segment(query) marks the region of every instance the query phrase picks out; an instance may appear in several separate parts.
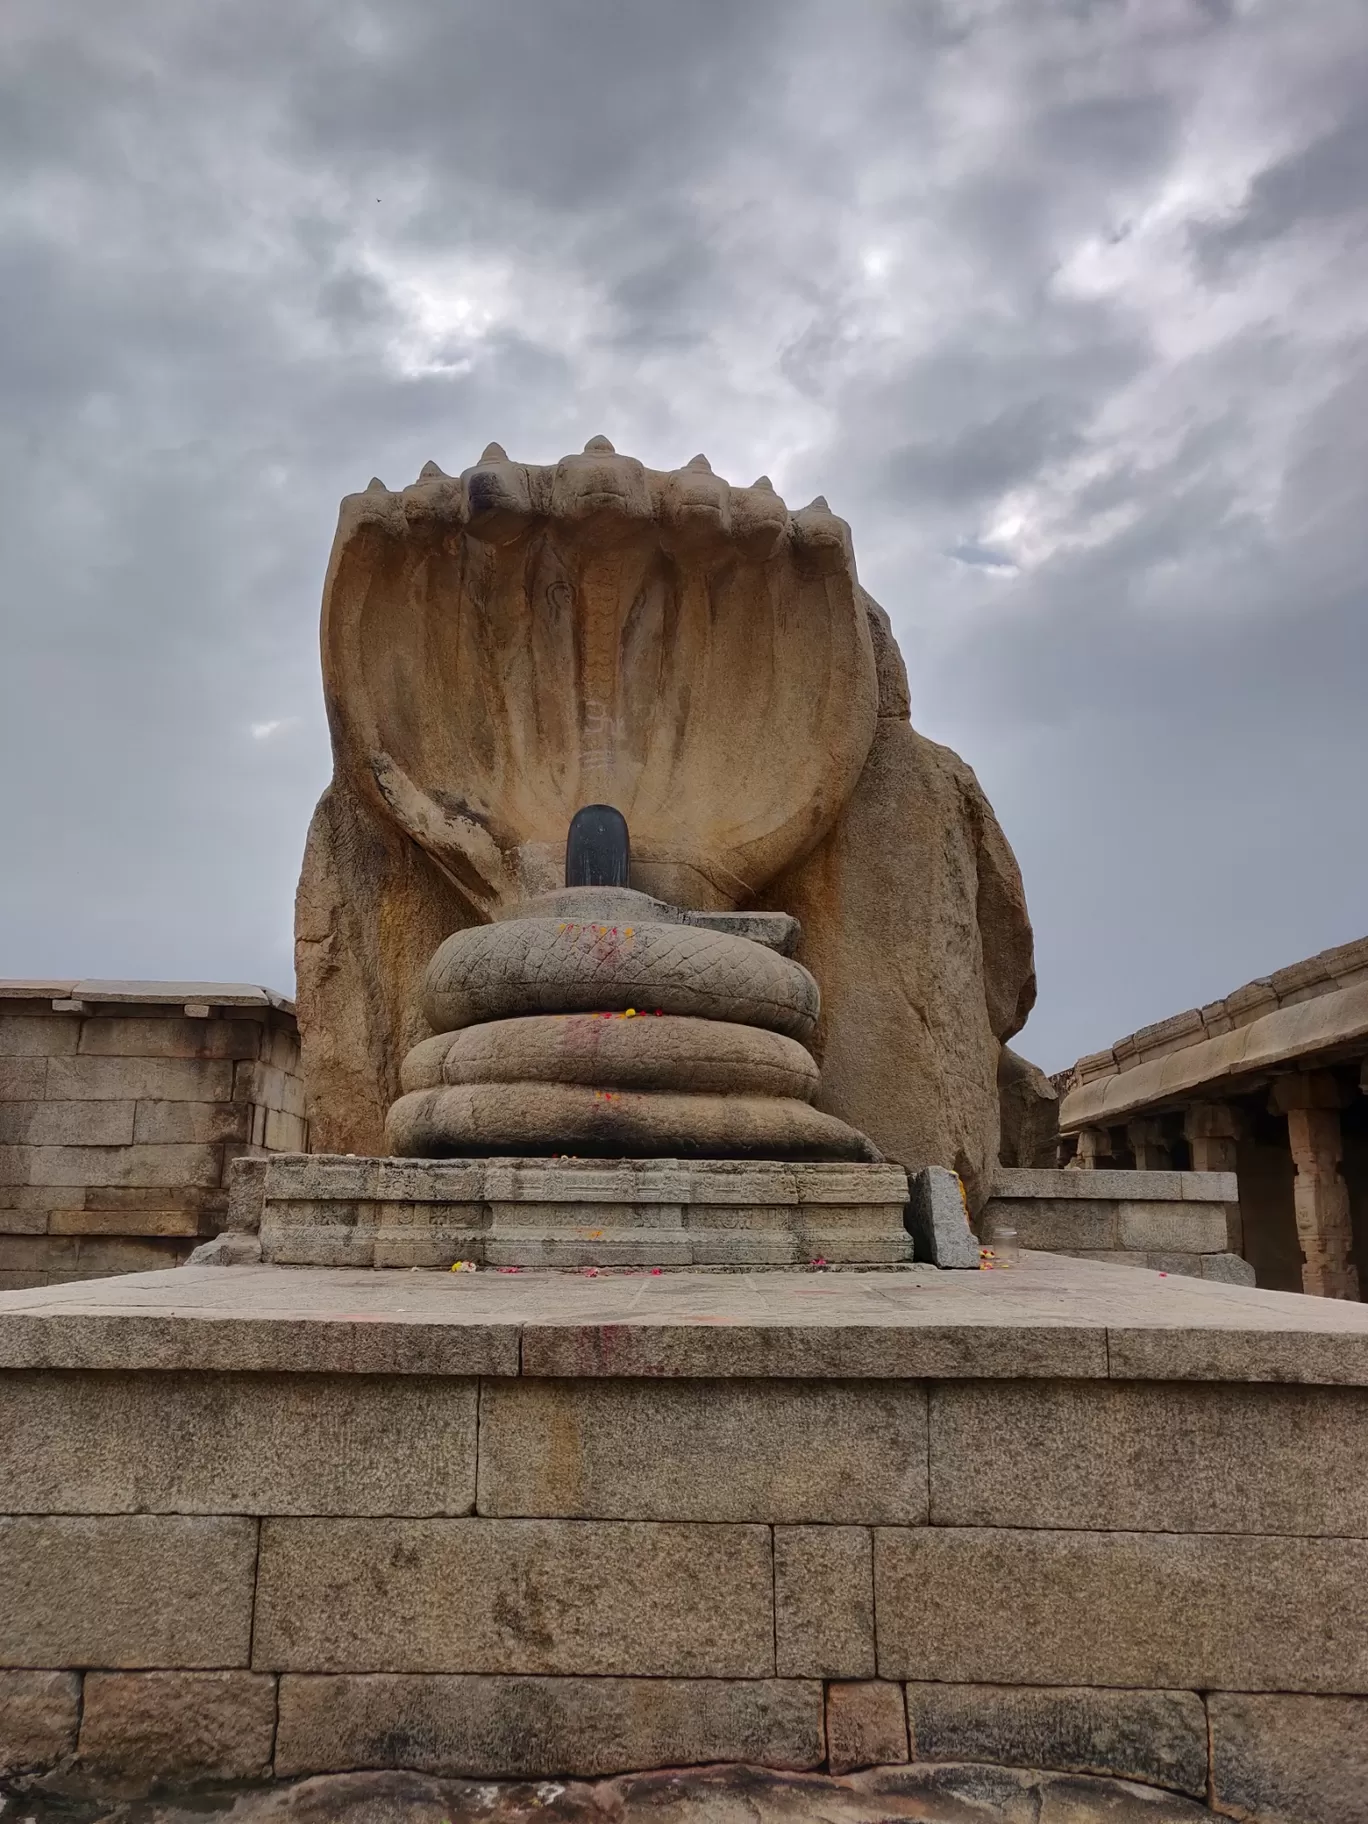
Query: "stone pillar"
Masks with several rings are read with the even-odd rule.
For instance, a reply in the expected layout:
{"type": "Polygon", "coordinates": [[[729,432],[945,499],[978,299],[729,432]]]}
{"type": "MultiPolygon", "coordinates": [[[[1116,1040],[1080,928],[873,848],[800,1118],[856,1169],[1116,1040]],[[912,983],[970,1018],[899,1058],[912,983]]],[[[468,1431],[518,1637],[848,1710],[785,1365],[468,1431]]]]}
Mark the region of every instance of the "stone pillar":
{"type": "Polygon", "coordinates": [[[1342,1148],[1339,1087],[1328,1072],[1312,1072],[1278,1079],[1273,1086],[1270,1107],[1287,1117],[1290,1148],[1296,1169],[1294,1188],[1296,1222],[1303,1259],[1302,1289],[1309,1294],[1355,1300],[1360,1298],[1358,1273],[1353,1261],[1348,1189],[1340,1168],[1342,1148]]]}
{"type": "Polygon", "coordinates": [[[1096,1169],[1098,1157],[1110,1156],[1111,1145],[1109,1133],[1105,1128],[1088,1126],[1080,1129],[1077,1138],[1077,1149],[1074,1156],[1069,1162],[1070,1167],[1076,1169],[1096,1169]]]}
{"type": "Polygon", "coordinates": [[[1193,1170],[1208,1172],[1234,1172],[1237,1168],[1237,1144],[1242,1132],[1243,1120],[1241,1111],[1231,1106],[1217,1103],[1195,1103],[1185,1111],[1185,1132],[1191,1148],[1193,1170]]]}
{"type": "MultiPolygon", "coordinates": [[[[1245,1115],[1238,1107],[1219,1103],[1195,1103],[1185,1111],[1184,1128],[1191,1152],[1191,1170],[1206,1172],[1237,1172],[1237,1143],[1246,1131],[1245,1115]]],[[[1243,1255],[1243,1231],[1239,1203],[1226,1205],[1228,1251],[1243,1255]]]]}
{"type": "Polygon", "coordinates": [[[1164,1137],[1162,1122],[1154,1118],[1137,1118],[1127,1123],[1127,1137],[1134,1155],[1136,1169],[1150,1171],[1171,1169],[1170,1147],[1164,1137]]]}

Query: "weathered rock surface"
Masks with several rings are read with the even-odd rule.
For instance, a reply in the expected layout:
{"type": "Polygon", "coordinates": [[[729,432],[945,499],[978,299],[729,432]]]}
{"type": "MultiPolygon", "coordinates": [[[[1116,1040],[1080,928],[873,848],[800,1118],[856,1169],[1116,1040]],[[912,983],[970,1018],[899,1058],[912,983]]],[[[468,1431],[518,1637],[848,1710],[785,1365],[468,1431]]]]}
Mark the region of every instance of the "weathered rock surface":
{"type": "Polygon", "coordinates": [[[533,1016],[490,1022],[422,1042],[405,1061],[401,1077],[405,1092],[448,1084],[495,1082],[539,1082],[576,1083],[611,1089],[658,1089],[700,1093],[795,1097],[808,1103],[816,1093],[819,1077],[813,1057],[794,1040],[768,1030],[725,1021],[673,1015],[645,1016],[573,1014],[533,1016]]]}
{"type": "Polygon", "coordinates": [[[88,1674],[85,1680],[77,1780],[96,1790],[144,1792],[161,1782],[260,1778],[269,1774],[276,1723],[275,1680],[245,1671],[155,1672],[88,1674]]]}
{"type": "Polygon", "coordinates": [[[1058,1163],[1060,1097],[1045,1072],[1005,1044],[999,1060],[998,1081],[1001,1130],[998,1161],[1006,1167],[1049,1169],[1058,1163]]]}
{"type": "Polygon", "coordinates": [[[227,1229],[217,1237],[195,1248],[189,1256],[187,1265],[239,1266],[260,1264],[261,1258],[260,1240],[254,1235],[227,1229]]]}
{"type": "Polygon", "coordinates": [[[900,1819],[926,1824],[1210,1824],[1218,1815],[1194,1800],[1119,1780],[972,1765],[882,1767],[842,1778],[733,1765],[629,1775],[592,1784],[569,1780],[505,1783],[434,1777],[412,1771],[321,1775],[271,1790],[203,1792],[184,1804],[172,1800],[118,1807],[48,1807],[36,1793],[24,1796],[24,1814],[40,1824],[77,1820],[82,1824],[196,1824],[219,1819],[225,1824],[815,1824],[897,1824],[900,1819]]]}
{"type": "Polygon", "coordinates": [[[651,1156],[791,1160],[818,1159],[880,1161],[864,1134],[794,1098],[601,1090],[578,1084],[507,1082],[451,1085],[404,1094],[391,1110],[386,1124],[387,1151],[399,1156],[420,1157],[578,1154],[611,1157],[651,1156]]]}
{"type": "Polygon", "coordinates": [[[908,1759],[908,1733],[903,1688],[895,1683],[871,1680],[834,1682],[827,1687],[826,1710],[828,1761],[833,1773],[840,1774],[864,1768],[901,1763],[908,1759]]]}
{"type": "Polygon", "coordinates": [[[1368,1792],[1368,1701],[1361,1697],[1316,1697],[1274,1694],[1213,1693],[1209,1701],[1214,1799],[1223,1813],[1239,1819],[1270,1819],[1285,1824],[1361,1824],[1368,1792]]]}
{"type": "Polygon", "coordinates": [[[50,1765],[74,1750],[80,1711],[80,1679],[76,1674],[62,1671],[0,1670],[0,1777],[50,1765]]]}
{"type": "Polygon", "coordinates": [[[454,931],[476,921],[465,900],[420,845],[337,778],[321,798],[310,827],[295,904],[297,1003],[313,1147],[327,1153],[383,1154],[385,1113],[400,1092],[400,1065],[407,1052],[430,1032],[420,1001],[422,975],[437,946],[454,931]]]}
{"type": "Polygon", "coordinates": [[[801,965],[747,939],[683,925],[648,923],[622,926],[528,918],[459,931],[440,946],[427,969],[424,986],[424,1012],[434,1031],[451,1031],[481,1022],[541,1012],[648,1010],[759,1026],[803,1040],[816,1025],[820,998],[815,980],[801,965]]]}
{"type": "Polygon", "coordinates": [[[880,703],[877,731],[859,782],[831,828],[810,854],[768,883],[756,901],[796,915],[803,931],[796,954],[822,985],[822,1014],[812,1046],[823,1075],[818,1106],[861,1128],[886,1156],[910,1167],[936,1163],[959,1172],[975,1213],[987,1196],[999,1137],[997,1071],[1000,1046],[1023,1025],[1035,998],[1031,929],[1016,860],[971,769],[952,752],[922,737],[910,726],[907,676],[883,610],[865,595],[878,660],[880,703]]]}
{"type": "Polygon", "coordinates": [[[909,727],[906,679],[883,612],[858,588],[847,528],[819,502],[792,515],[767,485],[731,490],[700,461],[667,475],[644,470],[596,439],[584,454],[543,470],[510,463],[496,447],[458,482],[431,470],[399,495],[378,484],[344,502],[325,594],[322,644],[336,774],[314,817],[296,908],[298,998],[316,1146],[338,1152],[380,1151],[402,1059],[425,1035],[418,982],[441,940],[558,884],[568,818],[587,801],[612,802],[632,825],[633,884],[682,907],[798,915],[805,927],[798,954],[821,980],[826,1003],[816,1047],[825,1078],[820,1103],[902,1163],[959,1169],[977,1209],[998,1144],[998,1044],[1021,1026],[1033,995],[1030,930],[1015,861],[970,770],[909,727]]]}

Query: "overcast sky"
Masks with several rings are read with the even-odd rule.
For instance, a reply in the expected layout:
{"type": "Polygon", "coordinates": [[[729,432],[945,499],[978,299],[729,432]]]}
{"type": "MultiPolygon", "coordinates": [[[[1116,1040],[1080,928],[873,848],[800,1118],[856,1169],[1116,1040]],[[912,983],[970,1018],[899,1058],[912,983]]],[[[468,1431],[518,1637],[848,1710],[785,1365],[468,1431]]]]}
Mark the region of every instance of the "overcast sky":
{"type": "Polygon", "coordinates": [[[599,432],[656,467],[706,455],[735,482],[767,472],[794,505],[821,491],[852,525],[863,581],[890,611],[908,662],[915,724],[975,766],[1020,858],[1035,926],[1041,996],[1020,1046],[1048,1068],[1271,969],[1368,932],[1368,7],[1363,0],[499,0],[6,0],[0,11],[0,615],[0,974],[240,978],[291,988],[291,899],[308,817],[330,770],[315,647],[320,586],[339,498],[376,474],[401,487],[429,457],[457,472],[496,438],[518,459],[552,461],[599,432]]]}

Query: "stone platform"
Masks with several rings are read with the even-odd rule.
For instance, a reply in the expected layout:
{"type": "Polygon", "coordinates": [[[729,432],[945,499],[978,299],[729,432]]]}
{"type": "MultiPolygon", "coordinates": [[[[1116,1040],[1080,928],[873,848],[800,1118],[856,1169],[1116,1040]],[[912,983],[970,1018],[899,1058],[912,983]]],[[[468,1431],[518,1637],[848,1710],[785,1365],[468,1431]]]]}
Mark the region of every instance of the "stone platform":
{"type": "MultiPolygon", "coordinates": [[[[906,1765],[909,1817],[937,1767],[1033,1768],[1126,1781],[1130,1810],[1049,1810],[1052,1818],[1227,1815],[1362,1824],[1368,1741],[1368,1312],[1363,1307],[1027,1253],[1018,1268],[991,1272],[453,1273],[199,1267],[0,1296],[0,1767],[55,1795],[401,1768],[436,1777],[588,1779],[652,1768],[736,1762],[804,1773],[906,1765]]],[[[994,1774],[1003,1799],[972,1816],[1043,1817],[1036,1797],[994,1774]]]]}
{"type": "Polygon", "coordinates": [[[1243,1237],[1237,1176],[1234,1172],[998,1168],[978,1231],[989,1237],[998,1223],[1015,1228],[1022,1247],[1113,1264],[1144,1267],[1235,1284],[1255,1285],[1254,1269],[1242,1256],[1243,1237]]]}
{"type": "Polygon", "coordinates": [[[910,1260],[913,1246],[904,1222],[909,1180],[902,1167],[856,1163],[789,1163],[703,1160],[398,1159],[295,1155],[238,1163],[232,1219],[238,1228],[258,1231],[263,1262],[296,1266],[450,1267],[459,1260],[495,1266],[793,1266],[819,1259],[835,1264],[890,1264],[910,1260]]]}

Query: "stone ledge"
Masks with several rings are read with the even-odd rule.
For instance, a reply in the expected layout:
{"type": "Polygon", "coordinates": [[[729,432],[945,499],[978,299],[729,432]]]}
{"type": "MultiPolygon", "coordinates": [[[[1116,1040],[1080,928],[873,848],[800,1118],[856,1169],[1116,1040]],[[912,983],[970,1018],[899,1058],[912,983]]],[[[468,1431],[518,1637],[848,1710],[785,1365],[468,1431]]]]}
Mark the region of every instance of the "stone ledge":
{"type": "Polygon", "coordinates": [[[945,1273],[917,1265],[893,1272],[732,1274],[378,1273],[369,1270],[189,1267],[127,1278],[0,1292],[0,1367],[480,1375],[540,1375],[912,1379],[1029,1377],[1140,1380],[1281,1381],[1368,1386],[1368,1307],[1045,1255],[1024,1254],[1018,1267],[993,1272],[945,1273]]]}
{"type": "Polygon", "coordinates": [[[910,1260],[912,1248],[903,1218],[908,1192],[906,1172],[891,1165],[712,1160],[395,1159],[278,1154],[261,1167],[242,1167],[235,1221],[259,1227],[264,1262],[293,1266],[449,1267],[461,1259],[494,1266],[792,1266],[819,1259],[835,1263],[888,1264],[910,1260]]]}
{"type": "Polygon", "coordinates": [[[1159,1202],[1163,1201],[1233,1203],[1238,1201],[1237,1174],[1229,1172],[1051,1169],[997,1167],[992,1179],[991,1198],[1009,1200],[1035,1199],[1120,1200],[1128,1202],[1159,1202]]]}
{"type": "Polygon", "coordinates": [[[1174,1274],[1220,1283],[1253,1288],[1256,1284],[1255,1270],[1242,1256],[1223,1250],[1205,1253],[1177,1251],[1134,1251],[1118,1248],[1094,1249],[1089,1248],[1057,1247],[1053,1251],[1059,1255],[1109,1265],[1147,1269],[1165,1275],[1174,1274]]]}
{"type": "Polygon", "coordinates": [[[1360,1045],[1368,1033],[1368,984],[1368,980],[1314,999],[1283,1006],[1247,1024],[1133,1066],[1087,1080],[1065,1094],[1060,1111],[1061,1130],[1069,1133],[1089,1124],[1110,1125],[1142,1109],[1183,1099],[1204,1088],[1228,1089],[1238,1081],[1295,1062],[1305,1065],[1321,1054],[1333,1056],[1339,1048],[1360,1045]]]}
{"type": "Polygon", "coordinates": [[[225,982],[191,982],[116,980],[88,978],[56,981],[0,978],[0,1001],[70,999],[103,1005],[146,1005],[159,1007],[186,1003],[230,1007],[269,1007],[293,1014],[294,1001],[272,990],[253,984],[225,982]]]}
{"type": "Polygon", "coordinates": [[[307,1154],[275,1154],[264,1162],[264,1194],[268,1200],[339,1202],[600,1202],[605,1200],[671,1204],[677,1202],[827,1204],[907,1201],[907,1174],[901,1167],[860,1163],[653,1159],[632,1160],[488,1158],[415,1159],[307,1154]]]}

